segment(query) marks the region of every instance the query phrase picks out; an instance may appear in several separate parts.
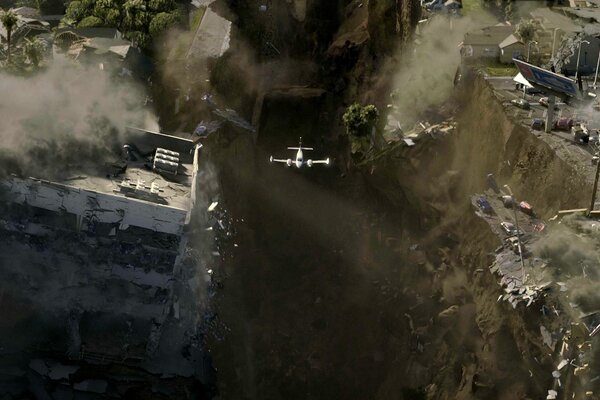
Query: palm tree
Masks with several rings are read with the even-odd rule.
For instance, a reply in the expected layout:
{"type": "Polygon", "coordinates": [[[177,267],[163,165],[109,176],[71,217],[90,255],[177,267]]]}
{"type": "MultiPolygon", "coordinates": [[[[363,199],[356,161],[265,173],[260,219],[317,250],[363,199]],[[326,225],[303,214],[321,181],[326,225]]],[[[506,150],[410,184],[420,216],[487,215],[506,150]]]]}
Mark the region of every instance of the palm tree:
{"type": "Polygon", "coordinates": [[[32,38],[34,39],[27,39],[23,48],[23,52],[25,56],[36,68],[42,59],[45,48],[45,43],[37,37],[32,38]]]}
{"type": "Polygon", "coordinates": [[[18,21],[18,16],[11,10],[2,12],[0,16],[0,21],[3,25],[6,31],[8,64],[11,62],[11,38],[13,30],[16,26],[18,21]]]}

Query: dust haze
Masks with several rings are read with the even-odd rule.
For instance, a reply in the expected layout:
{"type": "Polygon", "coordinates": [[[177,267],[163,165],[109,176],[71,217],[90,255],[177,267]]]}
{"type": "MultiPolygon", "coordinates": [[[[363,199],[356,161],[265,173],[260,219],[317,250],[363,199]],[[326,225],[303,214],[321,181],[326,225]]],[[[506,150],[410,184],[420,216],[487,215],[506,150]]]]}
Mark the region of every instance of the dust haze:
{"type": "Polygon", "coordinates": [[[20,77],[4,74],[0,75],[0,89],[4,94],[0,100],[0,128],[2,140],[0,144],[0,160],[9,171],[41,177],[50,177],[63,174],[66,169],[86,169],[85,164],[91,162],[97,164],[122,144],[119,140],[127,126],[144,126],[148,115],[142,106],[145,96],[142,89],[129,82],[115,80],[108,71],[87,68],[66,60],[56,59],[42,72],[30,77],[20,77]]]}
{"type": "Polygon", "coordinates": [[[457,65],[461,62],[459,48],[465,34],[469,31],[497,23],[487,14],[481,13],[474,16],[459,18],[431,18],[429,22],[419,27],[420,31],[417,45],[413,47],[411,55],[403,58],[409,61],[402,62],[394,76],[392,100],[398,119],[404,123],[415,123],[423,112],[430,108],[439,106],[451,96],[454,87],[453,83],[457,65]]]}

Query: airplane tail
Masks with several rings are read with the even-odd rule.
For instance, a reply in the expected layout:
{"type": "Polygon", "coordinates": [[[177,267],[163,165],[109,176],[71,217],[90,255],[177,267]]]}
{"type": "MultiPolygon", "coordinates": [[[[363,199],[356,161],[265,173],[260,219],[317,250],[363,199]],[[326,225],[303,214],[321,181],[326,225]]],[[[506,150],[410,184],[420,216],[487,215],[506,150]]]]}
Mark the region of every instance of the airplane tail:
{"type": "Polygon", "coordinates": [[[302,146],[302,139],[300,136],[299,141],[299,147],[289,147],[286,149],[293,150],[314,150],[313,148],[303,147],[302,146]]]}
{"type": "Polygon", "coordinates": [[[314,150],[313,148],[303,147],[289,147],[286,149],[291,150],[314,150]]]}

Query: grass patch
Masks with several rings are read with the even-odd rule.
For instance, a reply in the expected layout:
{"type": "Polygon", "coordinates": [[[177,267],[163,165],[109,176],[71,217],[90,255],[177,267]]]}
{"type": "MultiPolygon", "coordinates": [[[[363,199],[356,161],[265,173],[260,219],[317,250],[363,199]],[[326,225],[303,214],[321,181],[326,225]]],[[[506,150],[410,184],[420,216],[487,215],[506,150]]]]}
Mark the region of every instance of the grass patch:
{"type": "Polygon", "coordinates": [[[492,76],[515,76],[518,72],[516,67],[513,65],[503,65],[491,65],[483,66],[482,68],[487,75],[492,76]]]}
{"type": "Polygon", "coordinates": [[[204,16],[206,9],[204,5],[193,12],[191,17],[190,24],[190,30],[194,32],[197,30],[204,16]]]}
{"type": "Polygon", "coordinates": [[[482,5],[481,4],[481,0],[463,0],[462,3],[463,7],[462,10],[462,14],[465,15],[471,15],[479,13],[483,11],[482,5]]]}
{"type": "Polygon", "coordinates": [[[205,14],[206,7],[202,6],[197,9],[190,14],[190,19],[189,30],[184,32],[179,38],[169,52],[167,59],[170,60],[181,60],[185,59],[188,51],[192,43],[193,39],[200,24],[205,14]]]}

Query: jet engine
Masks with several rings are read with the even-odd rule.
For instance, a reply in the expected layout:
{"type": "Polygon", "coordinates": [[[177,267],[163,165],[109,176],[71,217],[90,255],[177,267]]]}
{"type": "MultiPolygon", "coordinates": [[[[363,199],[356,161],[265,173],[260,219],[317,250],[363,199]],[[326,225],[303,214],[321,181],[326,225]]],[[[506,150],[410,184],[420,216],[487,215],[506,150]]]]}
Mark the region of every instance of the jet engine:
{"type": "Polygon", "coordinates": [[[308,160],[307,161],[307,165],[308,167],[312,167],[313,163],[314,162],[310,159],[308,160]]]}
{"type": "Polygon", "coordinates": [[[291,159],[287,159],[286,164],[289,168],[290,167],[292,166],[292,161],[291,159]]]}

